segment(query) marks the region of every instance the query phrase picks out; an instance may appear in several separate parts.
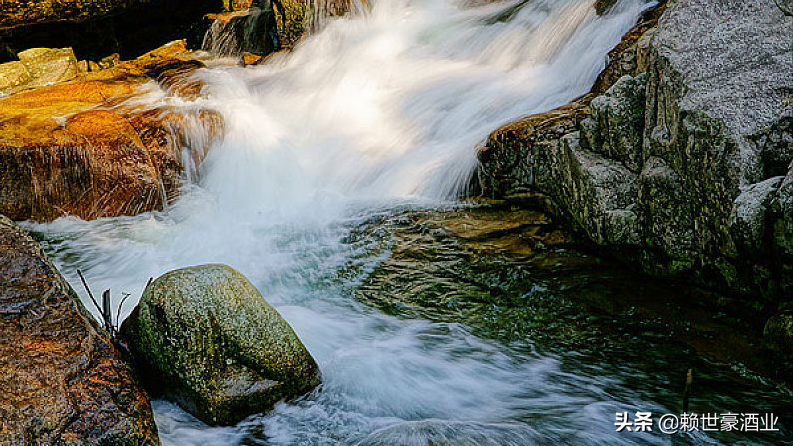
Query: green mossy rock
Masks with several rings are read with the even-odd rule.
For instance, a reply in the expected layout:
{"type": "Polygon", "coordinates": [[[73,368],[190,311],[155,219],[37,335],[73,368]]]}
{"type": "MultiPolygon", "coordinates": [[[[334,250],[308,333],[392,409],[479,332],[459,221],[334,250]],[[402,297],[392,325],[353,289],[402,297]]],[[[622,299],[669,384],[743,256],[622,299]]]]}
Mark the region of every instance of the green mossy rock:
{"type": "Polygon", "coordinates": [[[239,272],[225,265],[209,264],[171,271],[157,279],[147,287],[137,307],[122,326],[122,334],[150,391],[176,401],[180,406],[208,424],[217,425],[233,424],[252,414],[263,412],[279,400],[292,398],[308,392],[319,384],[320,376],[316,363],[289,325],[264,299],[256,288],[239,272]]]}

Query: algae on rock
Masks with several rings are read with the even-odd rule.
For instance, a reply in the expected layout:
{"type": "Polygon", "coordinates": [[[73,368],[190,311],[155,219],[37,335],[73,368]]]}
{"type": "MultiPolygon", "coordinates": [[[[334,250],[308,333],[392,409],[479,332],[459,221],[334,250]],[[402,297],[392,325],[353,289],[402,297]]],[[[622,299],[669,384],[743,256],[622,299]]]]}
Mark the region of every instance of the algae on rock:
{"type": "Polygon", "coordinates": [[[152,282],[145,291],[138,306],[122,326],[122,333],[150,390],[174,400],[203,421],[215,425],[233,424],[250,415],[263,412],[279,400],[292,398],[306,393],[319,384],[320,375],[316,363],[289,325],[264,299],[256,288],[240,273],[226,265],[210,264],[171,271],[152,282]]]}

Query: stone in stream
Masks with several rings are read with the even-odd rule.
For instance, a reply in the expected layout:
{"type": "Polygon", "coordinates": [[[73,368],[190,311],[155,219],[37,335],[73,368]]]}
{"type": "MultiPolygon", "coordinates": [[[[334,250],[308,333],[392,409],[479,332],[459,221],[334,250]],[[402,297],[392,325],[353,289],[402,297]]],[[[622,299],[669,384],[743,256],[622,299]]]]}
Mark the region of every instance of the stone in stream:
{"type": "Polygon", "coordinates": [[[153,446],[159,444],[148,398],[106,333],[86,310],[72,289],[46,257],[38,243],[4,216],[0,215],[0,444],[7,446],[80,445],[91,446],[153,446]]]}
{"type": "Polygon", "coordinates": [[[256,288],[240,273],[226,265],[210,264],[176,270],[159,277],[146,288],[139,304],[122,326],[122,333],[150,390],[174,400],[185,409],[207,423],[214,425],[233,424],[252,414],[263,412],[279,400],[293,398],[308,392],[319,384],[320,377],[317,364],[285,320],[264,299],[256,288]]]}

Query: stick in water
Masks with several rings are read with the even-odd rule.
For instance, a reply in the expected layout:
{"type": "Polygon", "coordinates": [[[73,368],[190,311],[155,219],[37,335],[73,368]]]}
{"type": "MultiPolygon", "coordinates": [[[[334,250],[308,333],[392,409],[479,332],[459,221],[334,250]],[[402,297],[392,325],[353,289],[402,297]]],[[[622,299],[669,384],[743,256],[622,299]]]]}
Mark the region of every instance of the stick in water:
{"type": "Polygon", "coordinates": [[[110,289],[103,291],[102,300],[102,317],[104,321],[105,328],[112,336],[114,333],[114,327],[112,319],[111,300],[110,293],[110,289]]]}
{"type": "Polygon", "coordinates": [[[100,315],[102,314],[102,310],[98,303],[94,297],[82,273],[78,268],[77,272],[85,289],[86,289],[88,295],[95,306],[100,315]]]}

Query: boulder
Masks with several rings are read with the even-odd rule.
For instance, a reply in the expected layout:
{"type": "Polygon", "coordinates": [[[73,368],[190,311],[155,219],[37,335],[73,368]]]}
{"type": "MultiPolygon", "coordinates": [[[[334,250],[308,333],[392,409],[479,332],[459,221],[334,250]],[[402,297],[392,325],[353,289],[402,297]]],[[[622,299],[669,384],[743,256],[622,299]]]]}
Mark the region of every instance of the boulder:
{"type": "Polygon", "coordinates": [[[204,65],[184,55],[184,45],[176,43],[109,69],[82,74],[73,81],[25,91],[0,99],[0,212],[15,220],[48,221],[64,215],[75,215],[84,219],[133,214],[160,209],[178,193],[183,171],[182,148],[190,148],[198,163],[208,147],[193,147],[188,138],[188,132],[204,132],[208,139],[198,138],[192,141],[204,141],[207,146],[219,135],[222,125],[218,114],[208,110],[199,110],[191,115],[183,115],[170,110],[139,110],[123,106],[122,100],[143,92],[138,87],[154,78],[171,94],[191,99],[197,96],[201,85],[188,78],[189,73],[204,65]]]}
{"type": "Polygon", "coordinates": [[[51,263],[35,241],[7,218],[0,215],[0,337],[0,444],[11,446],[78,445],[109,446],[153,446],[159,443],[148,397],[106,333],[88,313],[75,293],[51,263]]]}
{"type": "Polygon", "coordinates": [[[263,412],[279,400],[292,398],[308,392],[319,384],[319,371],[316,363],[285,320],[266,302],[259,292],[242,274],[225,265],[211,264],[172,271],[153,281],[146,289],[137,307],[122,326],[122,333],[150,390],[174,400],[185,409],[207,423],[215,425],[233,424],[252,414],[263,412]]]}

